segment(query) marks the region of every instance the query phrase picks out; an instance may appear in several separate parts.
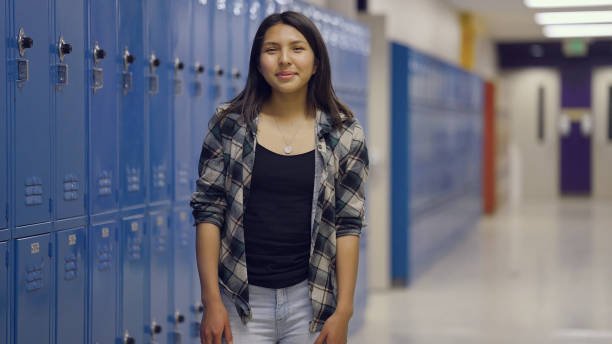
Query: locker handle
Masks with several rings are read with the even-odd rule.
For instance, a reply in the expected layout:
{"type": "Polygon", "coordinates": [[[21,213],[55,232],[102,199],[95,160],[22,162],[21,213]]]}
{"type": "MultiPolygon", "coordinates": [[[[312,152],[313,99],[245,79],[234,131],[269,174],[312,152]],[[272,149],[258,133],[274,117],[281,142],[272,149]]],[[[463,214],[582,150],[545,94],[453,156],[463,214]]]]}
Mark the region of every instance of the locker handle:
{"type": "Polygon", "coordinates": [[[223,76],[224,72],[222,68],[218,65],[216,65],[214,69],[215,69],[215,74],[218,76],[223,76]]]}
{"type": "Polygon", "coordinates": [[[157,324],[154,323],[152,327],[152,330],[153,334],[158,334],[162,332],[162,328],[161,325],[157,324]]]}
{"type": "Polygon", "coordinates": [[[23,28],[20,28],[18,35],[18,44],[20,56],[23,57],[25,53],[25,49],[29,49],[33,47],[34,42],[32,38],[27,36],[26,36],[25,32],[23,28]]]}
{"type": "Polygon", "coordinates": [[[68,43],[66,43],[62,35],[60,35],[58,42],[57,49],[58,47],[58,55],[61,63],[64,59],[64,55],[70,54],[72,51],[72,45],[68,43]]]}
{"type": "Polygon", "coordinates": [[[184,322],[185,320],[185,319],[184,315],[180,314],[181,313],[177,311],[175,315],[175,323],[180,324],[184,322]]]}
{"type": "Polygon", "coordinates": [[[241,75],[240,71],[236,68],[235,67],[232,71],[232,76],[236,79],[240,79],[241,75]]]}
{"type": "Polygon", "coordinates": [[[61,45],[61,50],[63,54],[70,54],[72,51],[72,45],[68,43],[65,43],[61,45]]]}
{"type": "Polygon", "coordinates": [[[178,71],[182,71],[184,68],[184,63],[177,58],[175,60],[175,70],[178,71]]]}
{"type": "Polygon", "coordinates": [[[200,65],[202,64],[196,63],[195,68],[196,73],[200,74],[204,72],[205,70],[204,66],[200,65]]]}
{"type": "Polygon", "coordinates": [[[135,58],[129,51],[127,45],[124,49],[123,56],[124,69],[127,69],[129,65],[134,63],[135,62],[135,58]]]}
{"type": "Polygon", "coordinates": [[[106,52],[102,49],[98,49],[95,53],[96,58],[99,59],[104,59],[106,56],[106,52]]]}

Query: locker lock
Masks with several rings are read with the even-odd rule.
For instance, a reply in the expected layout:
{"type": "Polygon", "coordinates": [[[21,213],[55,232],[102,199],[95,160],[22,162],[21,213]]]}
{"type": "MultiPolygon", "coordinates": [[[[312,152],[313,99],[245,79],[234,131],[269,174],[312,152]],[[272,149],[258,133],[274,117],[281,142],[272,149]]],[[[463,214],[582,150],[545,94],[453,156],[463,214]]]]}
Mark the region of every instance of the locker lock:
{"type": "Polygon", "coordinates": [[[240,79],[241,75],[240,71],[236,68],[233,68],[232,71],[232,75],[234,79],[240,79]]]}
{"type": "Polygon", "coordinates": [[[18,44],[19,48],[20,56],[23,57],[25,53],[25,49],[29,49],[32,48],[34,43],[32,38],[26,36],[23,28],[20,28],[18,36],[18,44]]]}
{"type": "Polygon", "coordinates": [[[182,71],[184,68],[184,63],[178,58],[176,58],[174,64],[175,67],[175,71],[182,71]]]}
{"type": "Polygon", "coordinates": [[[194,69],[197,74],[201,74],[203,73],[205,69],[203,65],[202,65],[198,62],[196,62],[194,68],[194,69]]]}
{"type": "Polygon", "coordinates": [[[104,59],[106,56],[106,52],[102,49],[99,46],[98,42],[96,42],[94,43],[93,54],[94,60],[94,64],[97,64],[99,60],[104,59]]]}
{"type": "Polygon", "coordinates": [[[219,76],[219,77],[223,76],[224,72],[222,68],[218,65],[215,65],[214,70],[215,71],[215,75],[219,76]]]}
{"type": "Polygon", "coordinates": [[[124,334],[123,344],[135,344],[135,339],[129,335],[129,334],[126,330],[125,336],[124,334]]]}
{"type": "Polygon", "coordinates": [[[155,55],[153,52],[150,57],[150,65],[151,71],[152,71],[156,70],[154,69],[160,66],[161,62],[155,55]]]}
{"type": "Polygon", "coordinates": [[[63,62],[64,58],[64,56],[71,53],[72,51],[72,45],[68,43],[65,42],[63,37],[64,36],[60,35],[58,43],[58,55],[60,59],[60,62],[63,62]]]}
{"type": "Polygon", "coordinates": [[[123,55],[123,59],[124,67],[126,70],[129,66],[129,65],[134,63],[135,61],[135,57],[129,51],[127,47],[125,47],[124,50],[123,55]]]}
{"type": "Polygon", "coordinates": [[[161,325],[160,325],[155,322],[154,321],[151,327],[152,333],[153,334],[160,334],[162,332],[162,328],[161,325]]]}
{"type": "Polygon", "coordinates": [[[204,307],[202,303],[196,303],[193,308],[195,312],[200,314],[204,312],[204,307]]]}
{"type": "Polygon", "coordinates": [[[180,314],[181,313],[177,311],[175,314],[175,323],[179,324],[184,323],[185,319],[184,315],[180,314]]]}

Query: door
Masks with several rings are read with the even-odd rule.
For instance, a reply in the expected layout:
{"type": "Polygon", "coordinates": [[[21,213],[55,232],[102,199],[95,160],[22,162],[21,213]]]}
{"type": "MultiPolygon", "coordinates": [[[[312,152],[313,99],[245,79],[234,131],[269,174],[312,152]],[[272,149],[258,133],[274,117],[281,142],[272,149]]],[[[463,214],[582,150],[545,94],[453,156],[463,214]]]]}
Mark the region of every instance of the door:
{"type": "Polygon", "coordinates": [[[14,100],[15,154],[15,187],[16,226],[50,221],[51,193],[51,130],[50,74],[50,46],[57,44],[51,41],[50,9],[48,1],[20,0],[14,2],[14,17],[13,34],[18,40],[13,40],[11,56],[15,58],[12,74],[16,75],[14,100]]]}
{"type": "Polygon", "coordinates": [[[85,215],[85,208],[84,191],[86,180],[86,148],[85,68],[85,23],[84,0],[55,0],[55,30],[56,50],[54,58],[55,65],[52,69],[56,113],[54,130],[55,172],[54,176],[55,182],[56,220],[85,215]]]}
{"type": "Polygon", "coordinates": [[[136,215],[127,218],[123,218],[121,222],[121,284],[121,305],[122,327],[119,334],[126,340],[130,338],[134,339],[135,343],[144,343],[145,314],[146,290],[148,287],[146,284],[146,263],[147,261],[144,248],[145,240],[144,215],[136,215]]]}

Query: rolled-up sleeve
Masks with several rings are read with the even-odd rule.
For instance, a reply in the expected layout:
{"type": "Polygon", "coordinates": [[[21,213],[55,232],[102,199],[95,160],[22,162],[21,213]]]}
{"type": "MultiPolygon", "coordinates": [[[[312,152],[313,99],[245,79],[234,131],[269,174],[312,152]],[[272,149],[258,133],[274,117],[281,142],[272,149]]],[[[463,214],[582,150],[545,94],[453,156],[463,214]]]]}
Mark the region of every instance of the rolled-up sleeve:
{"type": "Polygon", "coordinates": [[[336,237],[348,235],[353,235],[360,236],[362,227],[365,225],[365,195],[366,183],[369,166],[368,154],[363,129],[358,122],[353,123],[352,138],[349,150],[346,156],[340,159],[339,174],[339,178],[336,187],[336,237]]]}
{"type": "Polygon", "coordinates": [[[222,122],[218,118],[214,118],[210,121],[215,123],[210,126],[204,140],[198,166],[199,179],[196,182],[196,189],[191,198],[190,203],[196,227],[200,223],[212,223],[223,229],[225,213],[227,207],[225,186],[226,166],[223,149],[222,138],[222,122]]]}

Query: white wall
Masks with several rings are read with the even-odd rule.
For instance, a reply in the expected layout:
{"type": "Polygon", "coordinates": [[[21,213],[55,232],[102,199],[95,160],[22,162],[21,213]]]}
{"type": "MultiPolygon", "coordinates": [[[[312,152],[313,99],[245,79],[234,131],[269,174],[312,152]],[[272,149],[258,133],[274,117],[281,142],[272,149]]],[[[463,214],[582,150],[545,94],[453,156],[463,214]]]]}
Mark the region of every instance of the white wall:
{"type": "Polygon", "coordinates": [[[594,116],[594,136],[592,140],[592,158],[593,178],[592,182],[593,191],[593,195],[598,198],[607,199],[612,199],[612,180],[611,176],[612,166],[612,142],[607,139],[608,119],[608,90],[612,83],[612,67],[606,67],[593,70],[592,89],[592,112],[594,116]]]}
{"type": "Polygon", "coordinates": [[[560,78],[557,70],[542,68],[530,68],[522,70],[502,73],[498,85],[498,96],[499,106],[509,117],[511,126],[510,131],[510,198],[515,202],[519,202],[529,199],[554,199],[558,197],[559,191],[559,145],[558,120],[560,112],[560,78]],[[537,137],[537,101],[538,89],[541,84],[545,90],[545,139],[541,143],[537,137]]]}
{"type": "Polygon", "coordinates": [[[368,4],[370,14],[387,14],[387,38],[406,44],[419,50],[454,64],[458,66],[459,62],[461,39],[461,31],[459,19],[456,11],[445,3],[439,0],[370,0],[368,4]]]}

